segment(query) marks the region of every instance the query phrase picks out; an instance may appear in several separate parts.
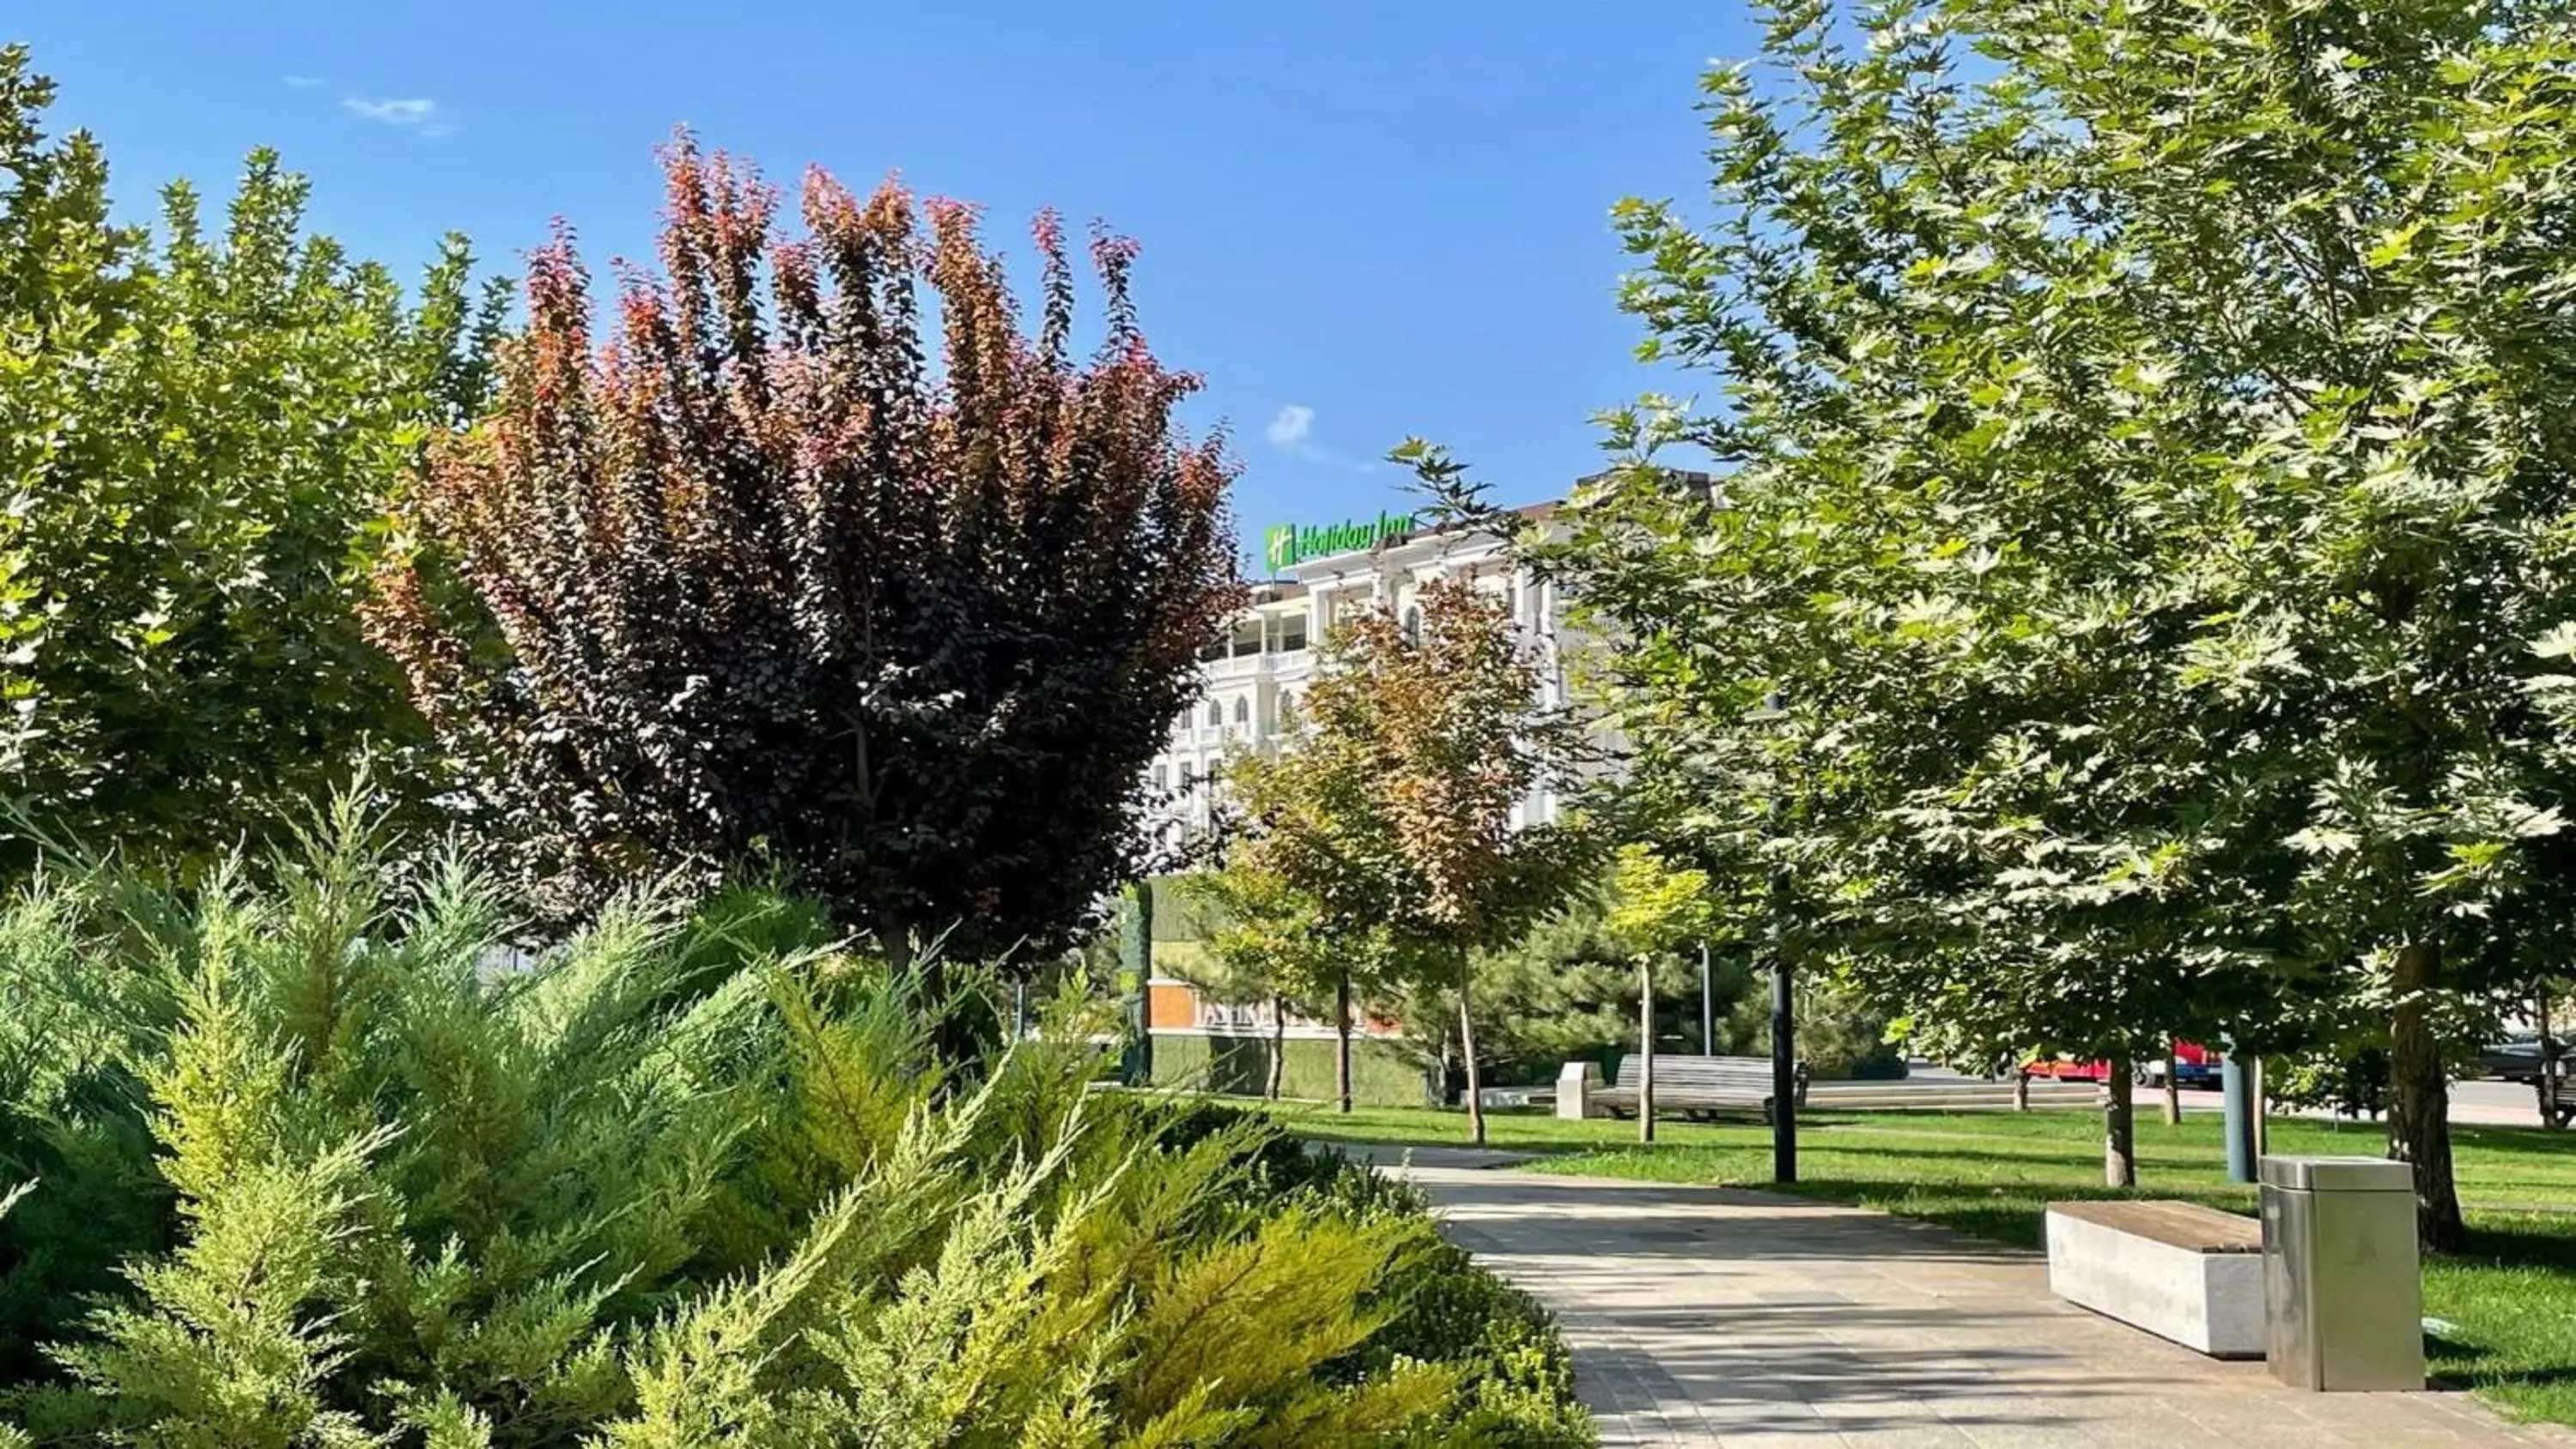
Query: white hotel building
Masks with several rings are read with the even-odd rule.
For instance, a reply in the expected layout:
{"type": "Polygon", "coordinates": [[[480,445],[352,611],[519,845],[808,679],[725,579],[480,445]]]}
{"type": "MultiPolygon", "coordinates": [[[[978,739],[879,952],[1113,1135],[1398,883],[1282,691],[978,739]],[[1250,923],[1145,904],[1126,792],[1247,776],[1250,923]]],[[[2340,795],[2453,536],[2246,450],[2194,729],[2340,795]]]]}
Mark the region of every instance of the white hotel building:
{"type": "MultiPolygon", "coordinates": [[[[1210,648],[1201,663],[1206,688],[1198,704],[1174,725],[1165,748],[1149,766],[1149,783],[1162,806],[1154,828],[1174,844],[1212,825],[1218,777],[1231,752],[1258,748],[1294,724],[1295,709],[1315,675],[1319,646],[1334,625],[1360,611],[1382,608],[1404,619],[1427,583],[1460,580],[1505,601],[1524,643],[1541,668],[1541,704],[1567,703],[1566,651],[1581,646],[1563,632],[1564,606],[1556,585],[1514,565],[1498,536],[1478,529],[1419,529],[1411,517],[1383,516],[1322,527],[1272,527],[1263,532],[1268,573],[1223,644],[1210,648]]],[[[1254,1091],[1270,1044],[1269,1008],[1204,999],[1189,978],[1195,966],[1190,945],[1156,933],[1148,985],[1147,1023],[1155,1081],[1190,1081],[1219,1090],[1254,1091]]],[[[1390,1043],[1395,1024],[1370,1019],[1361,1023],[1362,1058],[1383,1057],[1361,1099],[1417,1103],[1425,1098],[1417,1068],[1390,1043]]],[[[1285,1030],[1292,1095],[1302,1071],[1311,1095],[1329,1091],[1329,1028],[1292,1017],[1285,1030]]],[[[1562,802],[1544,787],[1515,807],[1513,825],[1552,821],[1562,802]]],[[[1545,524],[1559,505],[1547,502],[1515,511],[1545,524]]],[[[1704,490],[1706,475],[1691,474],[1686,481],[1704,490]]]]}
{"type": "MultiPolygon", "coordinates": [[[[1230,639],[1204,655],[1205,694],[1188,716],[1176,721],[1165,750],[1149,767],[1149,782],[1165,804],[1163,829],[1182,836],[1206,830],[1212,821],[1213,781],[1231,751],[1255,748],[1279,732],[1312,678],[1319,645],[1334,625],[1360,611],[1381,607],[1405,618],[1423,586],[1438,580],[1463,581],[1508,602],[1512,618],[1542,668],[1543,704],[1560,705],[1567,697],[1559,631],[1562,608],[1555,583],[1537,578],[1508,560],[1500,537],[1484,530],[1418,528],[1410,517],[1383,515],[1377,519],[1318,528],[1281,526],[1264,530],[1271,578],[1254,586],[1252,604],[1235,622],[1230,639]]],[[[1540,791],[1516,809],[1514,824],[1552,820],[1559,805],[1551,792],[1540,791]]],[[[1524,518],[1547,519],[1558,506],[1550,502],[1517,510],[1524,518]]]]}

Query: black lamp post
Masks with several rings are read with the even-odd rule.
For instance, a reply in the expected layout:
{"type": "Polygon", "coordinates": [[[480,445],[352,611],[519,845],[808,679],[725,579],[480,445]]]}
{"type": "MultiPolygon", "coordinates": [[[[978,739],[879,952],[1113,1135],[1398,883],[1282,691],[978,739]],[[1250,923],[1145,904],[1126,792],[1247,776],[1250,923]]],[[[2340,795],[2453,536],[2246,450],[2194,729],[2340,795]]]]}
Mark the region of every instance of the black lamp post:
{"type": "Polygon", "coordinates": [[[1773,1132],[1774,1181],[1783,1185],[1797,1182],[1797,1127],[1795,1030],[1792,967],[1775,931],[1771,977],[1771,1021],[1773,1084],[1772,1128],[1773,1132]]]}
{"type": "MultiPolygon", "coordinates": [[[[1794,1184],[1798,1179],[1797,1154],[1796,1052],[1793,969],[1787,947],[1785,925],[1781,917],[1785,883],[1785,867],[1775,864],[1769,873],[1766,896],[1767,934],[1771,955],[1772,1128],[1775,1184],[1794,1184]]],[[[1768,817],[1775,827],[1781,809],[1776,786],[1768,807],[1768,817]]],[[[1775,692],[1766,698],[1766,712],[1777,715],[1781,697],[1775,692]]]]}

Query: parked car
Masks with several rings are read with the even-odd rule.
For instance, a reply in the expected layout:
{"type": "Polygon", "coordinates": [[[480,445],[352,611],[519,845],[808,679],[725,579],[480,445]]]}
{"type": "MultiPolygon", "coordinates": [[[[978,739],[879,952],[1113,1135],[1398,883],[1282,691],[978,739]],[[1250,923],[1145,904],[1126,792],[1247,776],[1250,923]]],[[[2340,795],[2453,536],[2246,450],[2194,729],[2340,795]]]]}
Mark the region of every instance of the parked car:
{"type": "MultiPolygon", "coordinates": [[[[2531,1085],[2538,1083],[2542,1068],[2542,1037],[2536,1032],[2521,1032],[2481,1049],[2471,1069],[2475,1076],[2531,1085]]],[[[2557,1074],[2563,1079],[2569,1075],[2569,1065],[2565,1055],[2565,1044],[2561,1043],[2561,1054],[2556,1066],[2557,1074]]]]}
{"type": "MultiPolygon", "coordinates": [[[[2189,1043],[2177,1043],[2172,1055],[2135,1063],[2133,1076],[2140,1085],[2162,1087],[2169,1073],[2180,1087],[2217,1088],[2221,1079],[2221,1052],[2189,1043]]],[[[2024,1074],[2036,1078],[2105,1081],[2111,1072],[2107,1061],[2083,1061],[2062,1057],[2035,1059],[2023,1067],[2024,1074]]]]}
{"type": "Polygon", "coordinates": [[[2137,1068],[2138,1081],[2145,1086],[2162,1087],[2169,1072],[2177,1085],[2187,1088],[2216,1090],[2221,1086],[2223,1053],[2190,1043],[2176,1043],[2171,1056],[2140,1063],[2137,1068]]]}

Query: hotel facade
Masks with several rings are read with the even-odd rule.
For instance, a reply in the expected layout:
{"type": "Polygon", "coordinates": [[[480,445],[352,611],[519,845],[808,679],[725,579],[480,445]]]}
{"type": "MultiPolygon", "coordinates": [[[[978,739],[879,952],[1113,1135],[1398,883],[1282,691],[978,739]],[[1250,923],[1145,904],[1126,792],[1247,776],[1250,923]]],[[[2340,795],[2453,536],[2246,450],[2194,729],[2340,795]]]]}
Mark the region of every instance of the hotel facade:
{"type": "MultiPolygon", "coordinates": [[[[1519,641],[1538,668],[1541,706],[1568,704],[1567,657],[1582,646],[1564,627],[1565,603],[1556,584],[1514,563],[1500,535],[1481,528],[1427,528],[1412,516],[1383,514],[1374,519],[1271,526],[1261,535],[1267,576],[1224,638],[1202,656],[1203,695],[1174,728],[1148,770],[1156,807],[1148,822],[1168,846],[1205,838],[1219,817],[1222,772],[1230,754],[1263,748],[1296,727],[1298,705],[1317,674],[1320,646],[1336,625],[1371,609],[1410,620],[1424,588],[1441,581],[1464,583],[1502,602],[1519,641]]],[[[1275,1023],[1266,1004],[1223,1003],[1205,997],[1190,980],[1202,951],[1180,901],[1157,907],[1146,1013],[1155,1079],[1196,1082],[1219,1090],[1256,1091],[1265,1073],[1275,1023]]],[[[1362,1099],[1416,1105],[1439,1092],[1425,1065],[1408,1056],[1393,1022],[1361,1021],[1357,1072],[1362,1099]]],[[[1283,1034],[1289,1095],[1323,1095],[1330,1081],[1331,1029],[1291,1015],[1283,1034]]],[[[1554,789],[1542,787],[1514,806],[1513,826],[1553,821],[1563,806],[1554,789]]],[[[1550,528],[1560,505],[1547,502],[1514,511],[1523,519],[1550,528]]],[[[1707,487],[1704,475],[1686,475],[1692,486],[1707,487]]]]}
{"type": "MultiPolygon", "coordinates": [[[[1279,525],[1264,530],[1264,560],[1271,576],[1254,586],[1251,604],[1236,618],[1228,635],[1201,657],[1204,691],[1198,704],[1175,723],[1164,750],[1149,766],[1149,784],[1158,803],[1155,826],[1169,840],[1203,835],[1215,822],[1219,776],[1230,753],[1263,747],[1294,725],[1298,702],[1313,680],[1320,645],[1335,626],[1360,613],[1379,608],[1398,618],[1413,618],[1423,589],[1438,581],[1462,582],[1506,603],[1515,632],[1541,670],[1541,704],[1559,706],[1567,701],[1558,587],[1512,563],[1499,536],[1485,529],[1424,529],[1412,515],[1381,514],[1377,519],[1319,525],[1279,525]]],[[[1560,802],[1544,789],[1515,807],[1514,825],[1553,819],[1560,802]]],[[[1523,517],[1545,521],[1558,507],[1552,503],[1517,510],[1523,517]]]]}

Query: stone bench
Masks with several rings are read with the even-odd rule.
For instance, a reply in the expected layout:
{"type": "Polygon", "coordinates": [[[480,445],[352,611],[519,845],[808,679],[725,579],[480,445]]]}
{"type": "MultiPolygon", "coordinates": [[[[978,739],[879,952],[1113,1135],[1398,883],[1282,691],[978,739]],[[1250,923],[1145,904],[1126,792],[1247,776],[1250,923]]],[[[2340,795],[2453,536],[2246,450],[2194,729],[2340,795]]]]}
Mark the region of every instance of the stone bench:
{"type": "MultiPolygon", "coordinates": [[[[1773,1093],[1773,1064],[1769,1058],[1657,1054],[1653,1057],[1655,1110],[1659,1116],[1676,1113],[1698,1117],[1724,1112],[1757,1113],[1769,1120],[1773,1093]]],[[[1589,1092],[1589,1102],[1615,1116],[1632,1116],[1639,1110],[1642,1093],[1642,1058],[1632,1051],[1621,1059],[1614,1085],[1589,1092]]],[[[1809,1073],[1802,1062],[1793,1073],[1793,1105],[1805,1104],[1809,1073]]]]}
{"type": "Polygon", "coordinates": [[[2052,1203],[2046,1214],[2049,1287],[2056,1296],[2217,1358],[2261,1358],[2265,1351],[2265,1297],[2260,1224],[2252,1219],[2190,1203],[2128,1200],[2052,1203]]]}

